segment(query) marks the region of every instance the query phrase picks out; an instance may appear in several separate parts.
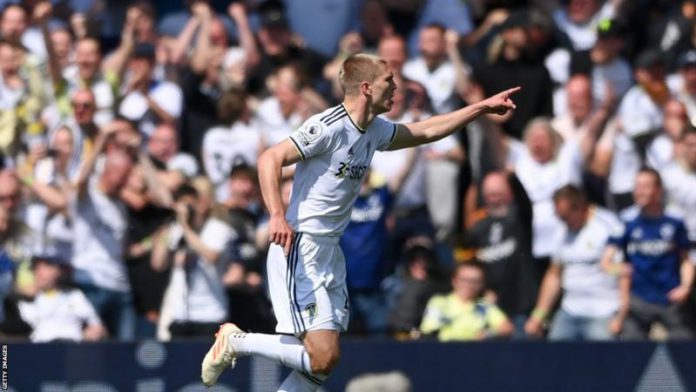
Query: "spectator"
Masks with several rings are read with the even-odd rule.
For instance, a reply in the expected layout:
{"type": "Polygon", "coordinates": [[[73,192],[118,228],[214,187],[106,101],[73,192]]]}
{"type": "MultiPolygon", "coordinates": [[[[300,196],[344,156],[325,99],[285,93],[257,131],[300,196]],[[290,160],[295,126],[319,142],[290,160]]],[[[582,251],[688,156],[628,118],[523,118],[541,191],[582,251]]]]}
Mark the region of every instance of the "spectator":
{"type": "Polygon", "coordinates": [[[45,156],[31,154],[26,170],[22,175],[22,181],[32,195],[27,202],[27,213],[26,222],[33,231],[38,234],[39,243],[35,244],[35,250],[41,254],[54,254],[62,260],[70,260],[72,256],[72,226],[68,212],[68,195],[72,177],[71,166],[74,157],[75,143],[71,129],[67,127],[61,127],[54,132],[45,156]]]}
{"type": "Polygon", "coordinates": [[[111,147],[103,161],[103,171],[95,173],[95,164],[101,153],[105,151],[107,143],[116,141],[117,133],[126,132],[123,121],[114,121],[105,127],[98,136],[93,151],[86,159],[81,169],[72,197],[70,212],[73,222],[74,232],[72,265],[74,269],[74,279],[95,308],[104,322],[110,335],[121,340],[128,340],[134,337],[135,319],[130,288],[124,263],[125,237],[127,225],[125,206],[119,198],[119,194],[126,183],[134,164],[132,156],[120,148],[111,147]]]}
{"type": "Polygon", "coordinates": [[[560,7],[554,13],[553,17],[559,29],[567,35],[570,40],[573,50],[586,50],[592,47],[596,41],[597,37],[597,27],[602,20],[615,18],[616,12],[616,6],[614,1],[608,1],[603,3],[599,0],[571,0],[564,6],[560,7]]]}
{"type": "Polygon", "coordinates": [[[263,254],[256,245],[257,232],[262,215],[260,208],[261,203],[257,175],[254,168],[243,164],[232,167],[228,180],[229,196],[224,202],[223,207],[226,211],[226,220],[229,224],[232,232],[231,237],[222,253],[225,260],[229,260],[229,265],[223,279],[230,302],[230,318],[243,328],[256,331],[272,331],[274,323],[271,313],[271,308],[264,285],[265,268],[262,258],[263,254]]]}
{"type": "Polygon", "coordinates": [[[5,299],[11,294],[14,284],[14,277],[15,263],[11,258],[6,247],[7,244],[13,235],[17,233],[15,229],[16,224],[12,221],[11,216],[3,205],[0,205],[0,242],[1,246],[0,251],[0,324],[5,320],[5,299]]]}
{"type": "Polygon", "coordinates": [[[257,120],[262,128],[262,134],[268,146],[276,144],[288,137],[292,131],[299,127],[308,114],[302,112],[302,91],[304,87],[298,69],[291,66],[283,66],[278,69],[269,80],[272,86],[271,90],[273,95],[261,101],[256,111],[257,120]]]}
{"type": "Polygon", "coordinates": [[[27,60],[26,51],[19,43],[0,39],[0,149],[5,157],[16,158],[27,135],[39,136],[43,129],[39,119],[39,113],[43,100],[41,78],[37,68],[27,60]]]}
{"type": "Polygon", "coordinates": [[[453,292],[448,295],[436,295],[428,301],[420,328],[421,333],[428,335],[437,334],[438,340],[442,342],[464,340],[481,340],[512,335],[514,328],[506,316],[497,306],[486,301],[482,296],[485,285],[485,273],[481,265],[470,262],[460,264],[455,268],[452,278],[453,292]]]}
{"type": "Polygon", "coordinates": [[[420,56],[406,62],[403,68],[404,77],[420,83],[425,87],[433,107],[435,113],[443,113],[452,111],[457,106],[456,89],[455,91],[457,74],[454,67],[448,58],[444,27],[437,24],[432,24],[423,27],[420,33],[420,41],[419,46],[420,56]]]}
{"type": "Polygon", "coordinates": [[[52,256],[36,256],[32,258],[32,263],[38,292],[32,301],[19,301],[20,316],[32,327],[31,342],[71,341],[75,342],[100,340],[106,336],[106,332],[96,311],[81,291],[65,285],[66,275],[65,271],[67,266],[62,260],[52,256]]]}
{"type": "Polygon", "coordinates": [[[662,126],[657,132],[653,139],[649,143],[646,153],[646,161],[649,166],[659,171],[679,158],[679,150],[681,147],[680,139],[684,131],[688,126],[689,120],[686,108],[682,103],[675,99],[670,99],[665,104],[663,108],[664,113],[662,126]]]}
{"type": "Polygon", "coordinates": [[[696,201],[696,195],[693,190],[696,185],[696,129],[689,125],[683,131],[679,142],[681,145],[681,152],[677,155],[676,159],[663,168],[661,175],[665,182],[666,198],[669,205],[677,209],[682,215],[692,241],[696,238],[696,201]]]}
{"type": "Polygon", "coordinates": [[[350,220],[340,241],[346,262],[348,295],[351,302],[351,315],[354,333],[358,329],[365,334],[380,335],[386,333],[387,321],[385,296],[381,289],[381,283],[391,266],[387,263],[385,251],[388,235],[387,219],[394,205],[394,199],[399,195],[417,160],[419,152],[415,149],[410,149],[407,160],[398,174],[382,185],[377,185],[375,171],[369,171],[364,177],[359,194],[353,207],[350,220]]]}
{"type": "Polygon", "coordinates": [[[623,97],[633,84],[632,70],[630,65],[621,54],[624,48],[625,36],[627,32],[621,24],[615,20],[604,20],[598,25],[597,40],[589,53],[590,59],[592,63],[591,75],[592,85],[592,95],[594,99],[595,106],[604,100],[606,96],[606,90],[610,88],[614,97],[623,97]]]}
{"type": "Polygon", "coordinates": [[[321,55],[311,49],[302,47],[293,37],[293,33],[285,16],[285,9],[281,2],[267,1],[260,9],[261,27],[258,33],[258,40],[260,44],[261,59],[253,73],[249,75],[248,86],[251,93],[255,94],[263,90],[265,82],[276,70],[285,65],[294,64],[300,68],[302,73],[311,77],[313,83],[317,81],[313,77],[322,75],[322,70],[326,61],[321,55]]]}
{"type": "Polygon", "coordinates": [[[195,177],[198,173],[198,164],[192,156],[186,153],[179,151],[179,144],[177,130],[171,125],[165,123],[157,126],[148,140],[147,145],[147,151],[155,167],[160,168],[159,179],[171,192],[184,183],[187,178],[195,177]]]}
{"type": "Polygon", "coordinates": [[[684,104],[687,110],[689,119],[693,124],[696,117],[696,50],[692,49],[682,54],[678,60],[678,73],[668,78],[667,82],[672,93],[680,102],[684,104]]]}
{"type": "Polygon", "coordinates": [[[474,65],[473,81],[482,86],[485,95],[514,86],[521,86],[523,90],[519,91],[518,105],[511,117],[505,122],[504,127],[506,133],[516,138],[521,138],[525,125],[533,118],[537,116],[550,116],[553,111],[551,79],[547,70],[538,58],[529,52],[528,19],[524,13],[512,13],[502,26],[499,37],[491,43],[489,56],[486,62],[474,65]]]}
{"type": "Polygon", "coordinates": [[[529,123],[524,135],[525,146],[519,158],[514,164],[515,172],[533,204],[533,255],[543,275],[545,269],[558,244],[553,235],[561,229],[561,223],[554,213],[552,197],[555,191],[566,185],[571,184],[579,185],[581,181],[581,170],[583,163],[583,158],[578,143],[571,140],[561,145],[558,137],[547,119],[535,119],[529,123]]]}
{"type": "Polygon", "coordinates": [[[397,339],[402,339],[412,337],[417,334],[425,308],[429,299],[435,294],[447,292],[447,285],[442,283],[436,255],[427,245],[420,243],[414,239],[411,246],[405,250],[405,264],[404,276],[399,278],[399,282],[394,289],[388,302],[389,306],[389,315],[388,324],[397,339]]]}
{"type": "Polygon", "coordinates": [[[0,252],[4,254],[7,259],[3,262],[5,271],[9,267],[8,262],[10,262],[15,273],[14,285],[17,292],[23,295],[33,295],[35,291],[34,283],[30,269],[29,260],[36,242],[35,236],[31,229],[24,223],[26,214],[22,201],[22,189],[21,184],[15,172],[5,169],[0,172],[0,219],[0,229],[0,252]]]}
{"type": "Polygon", "coordinates": [[[664,63],[659,52],[653,50],[642,53],[636,61],[636,68],[635,73],[638,84],[632,87],[623,98],[619,106],[617,115],[619,128],[614,132],[608,134],[606,139],[598,145],[595,154],[595,159],[600,163],[595,166],[601,168],[597,171],[608,173],[608,188],[610,195],[610,205],[614,210],[619,211],[630,206],[633,202],[632,197],[632,192],[634,185],[633,179],[645,161],[649,143],[664,121],[662,106],[670,99],[670,94],[665,83],[664,63]]]}
{"type": "Polygon", "coordinates": [[[260,131],[259,123],[251,115],[251,111],[248,106],[246,93],[239,90],[234,90],[223,93],[217,104],[218,118],[222,120],[219,125],[208,130],[203,140],[203,163],[207,177],[211,180],[216,190],[216,198],[220,203],[227,199],[229,189],[227,183],[228,176],[234,166],[244,164],[248,166],[255,167],[259,155],[265,147],[265,143],[260,131]]]}
{"type": "Polygon", "coordinates": [[[570,78],[566,86],[568,110],[566,114],[554,118],[551,124],[565,142],[574,142],[580,144],[584,162],[590,162],[597,139],[611,118],[616,107],[616,100],[609,89],[600,106],[595,109],[593,103],[591,81],[588,76],[579,74],[570,78]]]}
{"type": "Polygon", "coordinates": [[[665,326],[671,339],[684,339],[692,337],[692,332],[687,324],[684,304],[688,298],[692,287],[694,275],[694,260],[689,260],[687,252],[692,248],[683,221],[665,214],[663,205],[664,191],[660,175],[652,169],[641,169],[636,177],[634,196],[637,210],[624,214],[625,230],[621,233],[612,235],[602,260],[602,267],[609,272],[630,275],[630,302],[628,316],[624,325],[622,336],[627,339],[646,339],[653,324],[659,321],[665,326]],[[622,251],[626,267],[618,268],[612,265],[612,260],[621,255],[622,251]]]}
{"type": "Polygon", "coordinates": [[[141,43],[136,46],[128,63],[129,77],[122,92],[123,97],[118,110],[119,114],[138,124],[138,129],[147,137],[151,136],[156,126],[162,123],[173,125],[177,123],[182,111],[183,96],[180,88],[172,82],[155,80],[153,72],[156,63],[155,52],[155,47],[146,43],[141,43]]]}
{"type": "Polygon", "coordinates": [[[590,205],[583,191],[571,184],[560,189],[554,193],[554,202],[556,214],[564,223],[564,230],[557,234],[563,239],[543,280],[536,306],[525,326],[527,333],[534,336],[540,336],[543,321],[552,310],[554,304],[563,289],[563,296],[560,307],[553,318],[549,335],[549,340],[610,340],[621,331],[628,309],[628,281],[626,277],[621,278],[621,292],[618,277],[607,274],[601,267],[601,260],[608,238],[624,229],[618,219],[610,212],[590,205]]]}
{"type": "Polygon", "coordinates": [[[199,337],[214,334],[220,324],[228,318],[228,300],[224,289],[222,279],[229,263],[222,256],[224,247],[232,238],[233,233],[228,225],[212,215],[210,210],[205,211],[195,207],[198,203],[199,193],[189,185],[183,185],[174,193],[176,222],[161,231],[153,249],[152,262],[155,270],[163,270],[171,261],[174,269],[168,290],[173,290],[176,300],[172,305],[170,331],[172,337],[199,337]]]}
{"type": "MultiPolygon", "coordinates": [[[[492,172],[486,175],[482,183],[482,197],[485,205],[481,210],[467,211],[466,223],[467,227],[456,261],[461,262],[479,261],[485,270],[488,295],[511,319],[515,327],[516,336],[523,336],[523,326],[532,310],[540,282],[537,266],[532,259],[532,205],[523,187],[514,173],[492,172]]],[[[476,185],[472,183],[469,192],[477,193],[476,185]]],[[[466,196],[475,199],[475,195],[466,196]]]]}
{"type": "Polygon", "coordinates": [[[373,0],[368,0],[363,3],[360,15],[360,23],[359,34],[367,52],[373,53],[376,51],[381,39],[393,34],[393,27],[382,2],[373,0]]]}

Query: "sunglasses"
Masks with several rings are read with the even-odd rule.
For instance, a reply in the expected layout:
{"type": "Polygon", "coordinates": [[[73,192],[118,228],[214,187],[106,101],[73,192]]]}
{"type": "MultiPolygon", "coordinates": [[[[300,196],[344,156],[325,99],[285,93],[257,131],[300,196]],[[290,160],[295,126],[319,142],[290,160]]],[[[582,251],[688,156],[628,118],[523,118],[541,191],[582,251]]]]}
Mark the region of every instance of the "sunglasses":
{"type": "Polygon", "coordinates": [[[89,109],[94,108],[95,105],[93,103],[89,102],[73,102],[72,105],[77,109],[89,109]]]}

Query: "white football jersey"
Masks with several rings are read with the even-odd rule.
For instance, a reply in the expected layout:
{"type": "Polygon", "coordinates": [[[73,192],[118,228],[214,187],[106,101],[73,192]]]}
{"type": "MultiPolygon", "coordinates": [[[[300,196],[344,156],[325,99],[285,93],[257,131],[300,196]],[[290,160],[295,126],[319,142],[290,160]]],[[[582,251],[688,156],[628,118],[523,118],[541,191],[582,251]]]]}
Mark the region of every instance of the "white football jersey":
{"type": "Polygon", "coordinates": [[[245,164],[252,167],[256,167],[257,159],[260,154],[262,145],[259,125],[255,122],[248,123],[237,122],[228,128],[220,126],[212,128],[204,135],[202,151],[203,162],[206,173],[215,186],[217,201],[223,202],[228,196],[227,181],[231,170],[235,165],[245,164]]]}
{"type": "Polygon", "coordinates": [[[289,207],[286,216],[288,221],[295,231],[321,235],[341,235],[349,220],[353,204],[359,192],[364,175],[369,167],[376,150],[384,150],[390,145],[396,134],[396,124],[377,116],[366,130],[361,130],[349,117],[343,105],[338,105],[311,117],[289,137],[302,157],[302,161],[297,164],[289,207]]]}

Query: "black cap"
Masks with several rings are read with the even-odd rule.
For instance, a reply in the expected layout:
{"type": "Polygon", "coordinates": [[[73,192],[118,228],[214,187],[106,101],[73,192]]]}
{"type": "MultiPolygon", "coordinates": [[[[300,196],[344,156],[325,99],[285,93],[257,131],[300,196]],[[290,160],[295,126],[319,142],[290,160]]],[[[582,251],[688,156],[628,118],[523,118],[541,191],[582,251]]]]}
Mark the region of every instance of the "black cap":
{"type": "Polygon", "coordinates": [[[528,13],[523,11],[516,11],[512,12],[502,24],[500,29],[503,30],[514,28],[525,28],[529,26],[530,22],[528,13]]]}
{"type": "Polygon", "coordinates": [[[640,54],[637,58],[635,63],[636,69],[644,69],[654,67],[654,66],[665,65],[665,60],[663,55],[661,51],[654,49],[648,49],[640,54]]]}
{"type": "Polygon", "coordinates": [[[134,49],[132,54],[132,58],[137,58],[146,59],[154,61],[156,57],[155,46],[149,43],[141,42],[136,45],[134,49]]]}
{"type": "Polygon", "coordinates": [[[696,65],[696,50],[693,49],[681,54],[678,59],[677,64],[679,68],[684,68],[690,66],[696,65]]]}
{"type": "Polygon", "coordinates": [[[68,263],[61,257],[57,255],[53,254],[38,254],[31,257],[31,262],[33,267],[40,262],[51,265],[54,265],[60,267],[67,267],[68,263]]]}
{"type": "Polygon", "coordinates": [[[280,28],[289,29],[289,24],[285,15],[285,8],[283,2],[273,1],[267,1],[261,5],[260,9],[262,26],[268,28],[280,28]]]}
{"type": "Polygon", "coordinates": [[[597,37],[601,39],[604,38],[618,38],[622,36],[623,31],[622,27],[618,21],[610,19],[604,19],[599,22],[597,29],[597,37]]]}

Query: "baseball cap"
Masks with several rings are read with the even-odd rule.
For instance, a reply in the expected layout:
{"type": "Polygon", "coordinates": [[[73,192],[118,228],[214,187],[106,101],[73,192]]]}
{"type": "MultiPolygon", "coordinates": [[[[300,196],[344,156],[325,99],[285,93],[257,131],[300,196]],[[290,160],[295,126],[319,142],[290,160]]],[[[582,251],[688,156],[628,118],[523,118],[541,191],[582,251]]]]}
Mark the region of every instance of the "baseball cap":
{"type": "Polygon", "coordinates": [[[501,26],[501,30],[505,30],[515,28],[524,28],[529,26],[530,22],[528,13],[523,11],[515,11],[510,14],[507,19],[503,22],[501,26]]]}
{"type": "Polygon", "coordinates": [[[155,46],[149,43],[141,42],[136,45],[132,53],[132,58],[139,58],[151,60],[155,61],[156,55],[155,50],[155,46]]]}
{"type": "Polygon", "coordinates": [[[661,65],[665,65],[665,60],[662,52],[656,49],[648,49],[640,54],[637,58],[635,65],[637,69],[641,69],[650,68],[654,66],[661,65]]]}
{"type": "Polygon", "coordinates": [[[621,37],[622,31],[622,27],[618,21],[610,19],[603,19],[598,23],[597,32],[597,37],[601,39],[602,38],[616,38],[621,37]]]}
{"type": "Polygon", "coordinates": [[[31,264],[33,268],[37,263],[42,262],[47,264],[54,265],[60,267],[67,267],[68,263],[61,257],[57,255],[53,254],[36,254],[31,257],[31,264]]]}
{"type": "Polygon", "coordinates": [[[696,50],[693,50],[693,49],[681,54],[678,59],[677,64],[679,68],[684,68],[688,66],[691,66],[696,65],[696,50]]]}
{"type": "Polygon", "coordinates": [[[286,18],[285,13],[284,5],[282,3],[274,1],[268,1],[261,5],[261,23],[263,27],[272,28],[282,28],[286,29],[290,26],[286,18]]]}

